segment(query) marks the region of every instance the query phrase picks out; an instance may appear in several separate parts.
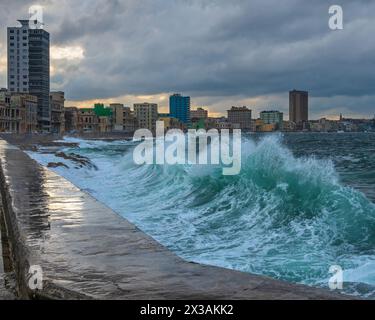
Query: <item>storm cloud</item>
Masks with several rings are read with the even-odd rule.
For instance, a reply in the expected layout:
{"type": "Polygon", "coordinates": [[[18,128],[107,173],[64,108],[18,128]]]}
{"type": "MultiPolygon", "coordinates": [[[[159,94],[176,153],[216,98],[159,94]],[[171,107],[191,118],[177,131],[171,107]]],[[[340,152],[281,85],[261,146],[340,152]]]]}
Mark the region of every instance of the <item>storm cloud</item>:
{"type": "MultiPolygon", "coordinates": [[[[325,115],[342,112],[347,114],[371,116],[375,113],[375,97],[373,91],[375,84],[375,43],[372,39],[375,32],[375,3],[371,1],[347,1],[259,0],[222,1],[218,0],[82,0],[45,0],[38,3],[44,6],[46,29],[51,33],[51,43],[56,54],[52,56],[52,89],[64,90],[69,100],[79,101],[130,96],[155,96],[178,92],[191,95],[195,104],[208,105],[213,112],[222,113],[231,105],[247,104],[255,110],[273,107],[286,111],[288,102],[288,91],[294,88],[308,90],[311,96],[311,112],[313,116],[325,115]],[[328,26],[328,7],[333,4],[341,5],[344,12],[344,30],[331,31],[328,26]]],[[[0,49],[3,63],[6,52],[6,26],[17,25],[16,19],[27,17],[28,8],[34,1],[2,1],[0,16],[2,28],[0,49]]],[[[6,85],[6,68],[0,66],[0,79],[2,87],[6,85]]]]}

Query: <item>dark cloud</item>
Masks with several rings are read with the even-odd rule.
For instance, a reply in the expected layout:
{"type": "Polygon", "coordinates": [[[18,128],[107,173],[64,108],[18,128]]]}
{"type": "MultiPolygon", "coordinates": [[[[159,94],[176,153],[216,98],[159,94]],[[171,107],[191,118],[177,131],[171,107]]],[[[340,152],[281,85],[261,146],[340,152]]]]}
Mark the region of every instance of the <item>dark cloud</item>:
{"type": "MultiPolygon", "coordinates": [[[[358,1],[342,0],[334,3],[344,6],[344,30],[332,31],[328,28],[328,9],[332,1],[272,0],[231,1],[177,0],[173,1],[157,0],[89,0],[84,1],[66,0],[41,1],[46,10],[45,19],[53,44],[57,46],[82,46],[86,57],[78,63],[62,60],[58,62],[58,72],[53,79],[53,85],[66,91],[70,100],[83,100],[131,95],[147,95],[180,91],[205,100],[210,96],[213,102],[218,97],[234,97],[279,96],[284,109],[287,91],[294,88],[308,89],[314,98],[312,105],[321,113],[339,108],[358,113],[373,114],[373,89],[375,85],[375,42],[371,40],[375,31],[375,2],[366,0],[358,1]]],[[[28,1],[12,1],[0,15],[4,31],[6,25],[14,25],[21,12],[27,13],[28,1]]]]}

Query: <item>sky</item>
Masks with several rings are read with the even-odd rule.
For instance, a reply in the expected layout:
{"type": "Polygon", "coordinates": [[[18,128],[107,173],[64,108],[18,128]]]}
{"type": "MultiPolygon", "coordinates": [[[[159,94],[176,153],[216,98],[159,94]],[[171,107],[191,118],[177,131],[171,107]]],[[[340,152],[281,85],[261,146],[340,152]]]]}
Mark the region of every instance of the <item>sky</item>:
{"type": "Polygon", "coordinates": [[[247,106],[253,110],[254,118],[263,110],[281,110],[288,119],[288,92],[293,89],[310,91],[310,118],[315,119],[322,117],[337,118],[341,112],[344,116],[363,117],[373,117],[375,113],[375,0],[233,0],[43,0],[37,1],[15,0],[1,0],[0,19],[0,87],[6,87],[6,26],[18,26],[17,20],[28,17],[29,6],[38,4],[43,6],[45,28],[51,35],[51,90],[61,90],[65,92],[68,106],[88,107],[99,101],[104,103],[119,102],[130,106],[138,102],[157,102],[162,113],[168,110],[168,96],[176,92],[191,96],[193,107],[206,106],[212,116],[225,115],[230,106],[247,106]],[[328,10],[332,4],[342,5],[344,26],[343,30],[330,30],[328,23],[330,17],[328,10]]]}

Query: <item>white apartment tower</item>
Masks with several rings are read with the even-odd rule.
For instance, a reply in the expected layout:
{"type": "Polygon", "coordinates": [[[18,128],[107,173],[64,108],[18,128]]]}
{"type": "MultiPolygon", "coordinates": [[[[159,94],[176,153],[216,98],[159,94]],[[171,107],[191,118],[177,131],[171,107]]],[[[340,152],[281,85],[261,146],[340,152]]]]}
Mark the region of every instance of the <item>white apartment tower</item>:
{"type": "Polygon", "coordinates": [[[49,101],[50,83],[50,59],[49,54],[50,42],[49,33],[41,28],[30,28],[29,24],[29,20],[18,20],[21,26],[17,27],[9,27],[7,31],[8,49],[8,88],[11,93],[26,93],[38,97],[38,129],[42,131],[50,131],[51,127],[51,110],[49,101]]]}

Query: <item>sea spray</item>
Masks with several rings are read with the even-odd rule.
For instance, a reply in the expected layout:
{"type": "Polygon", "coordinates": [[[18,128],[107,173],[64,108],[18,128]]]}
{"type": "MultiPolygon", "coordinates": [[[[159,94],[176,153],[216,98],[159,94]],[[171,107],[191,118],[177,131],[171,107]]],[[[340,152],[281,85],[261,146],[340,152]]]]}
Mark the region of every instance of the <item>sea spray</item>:
{"type": "MultiPolygon", "coordinates": [[[[330,265],[340,265],[344,271],[344,280],[375,285],[375,206],[363,193],[343,184],[331,158],[321,159],[307,154],[296,157],[283,143],[284,137],[280,135],[270,135],[256,141],[249,137],[243,137],[242,150],[242,170],[238,176],[222,176],[220,166],[163,165],[135,166],[132,160],[133,143],[122,141],[113,142],[79,141],[81,147],[63,151],[77,153],[88,157],[100,170],[55,168],[56,171],[112,208],[178,254],[186,259],[270,276],[290,281],[328,287],[330,265]]],[[[43,164],[56,160],[53,155],[30,154],[43,164]]],[[[292,141],[296,143],[302,138],[295,136],[292,141]]]]}

